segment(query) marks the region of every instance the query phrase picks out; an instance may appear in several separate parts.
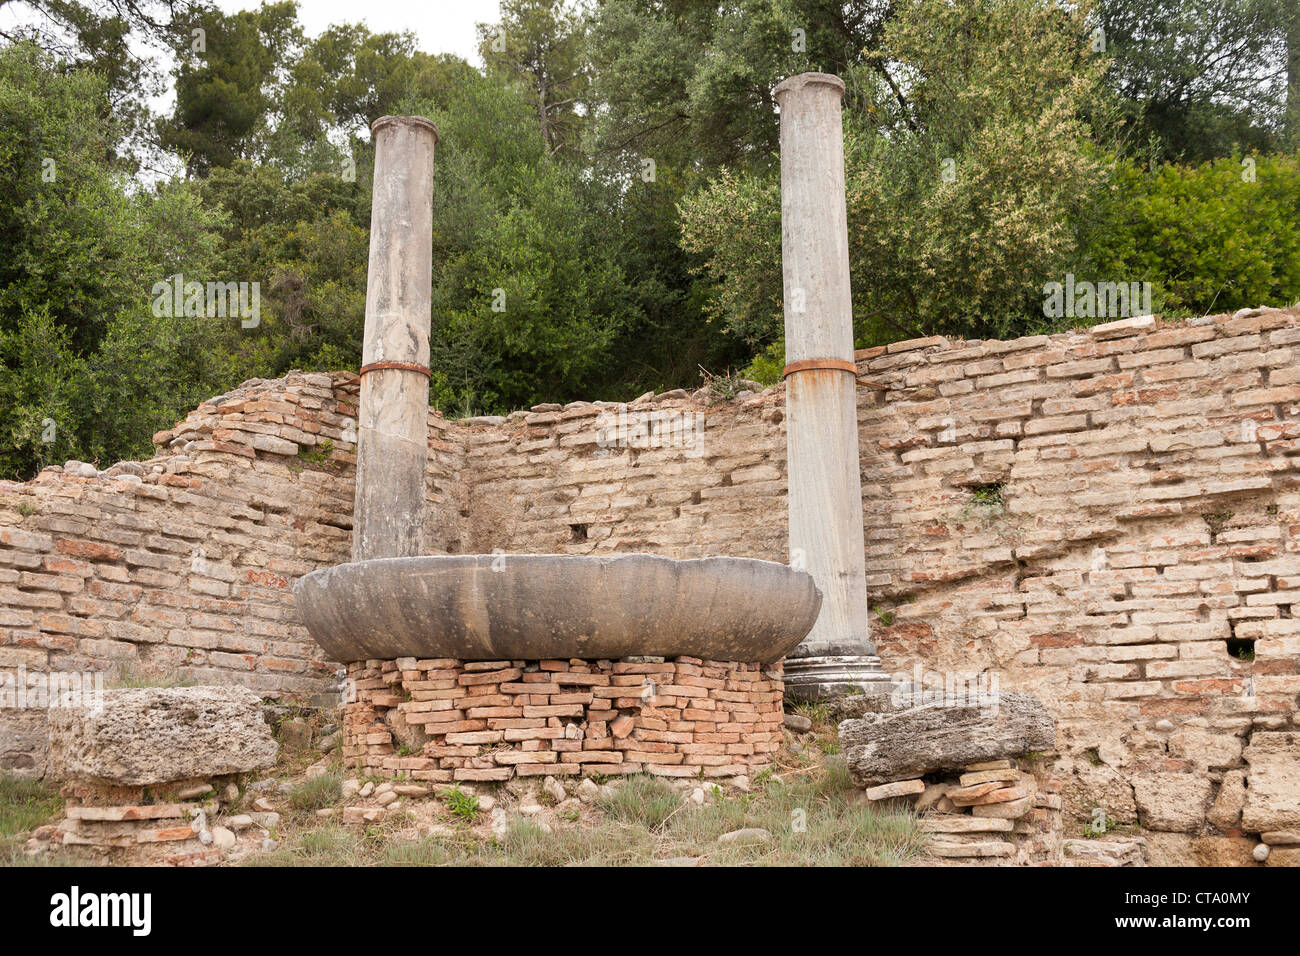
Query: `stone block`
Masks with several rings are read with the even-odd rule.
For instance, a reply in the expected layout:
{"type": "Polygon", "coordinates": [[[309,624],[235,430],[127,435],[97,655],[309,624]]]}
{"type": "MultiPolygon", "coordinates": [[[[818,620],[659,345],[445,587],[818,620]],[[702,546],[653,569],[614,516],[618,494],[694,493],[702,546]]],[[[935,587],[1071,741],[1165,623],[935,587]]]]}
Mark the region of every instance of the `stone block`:
{"type": "Polygon", "coordinates": [[[266,769],[275,763],[278,748],[262,715],[260,697],[245,687],[201,687],[149,688],[104,691],[102,709],[68,708],[50,710],[50,772],[55,778],[127,785],[147,785],[266,769]]]}
{"type": "Polygon", "coordinates": [[[1004,692],[991,699],[990,706],[967,705],[959,706],[929,705],[865,714],[861,718],[844,720],[839,726],[839,736],[852,777],[859,786],[871,786],[892,780],[907,779],[942,770],[960,770],[974,763],[1009,758],[1029,752],[1047,750],[1055,747],[1055,723],[1039,699],[1021,692],[1004,692]]]}

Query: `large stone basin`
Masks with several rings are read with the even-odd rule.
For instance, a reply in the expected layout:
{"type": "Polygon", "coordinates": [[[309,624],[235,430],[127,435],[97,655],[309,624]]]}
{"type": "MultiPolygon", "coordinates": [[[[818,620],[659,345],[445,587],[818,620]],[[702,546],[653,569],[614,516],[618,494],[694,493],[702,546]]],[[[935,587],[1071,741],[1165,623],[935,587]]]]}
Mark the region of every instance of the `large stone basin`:
{"type": "Polygon", "coordinates": [[[818,617],[822,598],[810,575],[778,563],[731,557],[678,560],[646,553],[605,557],[498,554],[376,559],[330,567],[304,575],[295,586],[296,603],[309,632],[333,660],[345,663],[366,659],[451,658],[461,660],[616,659],[629,656],[692,657],[722,661],[772,662],[784,656],[802,640],[818,617]]]}

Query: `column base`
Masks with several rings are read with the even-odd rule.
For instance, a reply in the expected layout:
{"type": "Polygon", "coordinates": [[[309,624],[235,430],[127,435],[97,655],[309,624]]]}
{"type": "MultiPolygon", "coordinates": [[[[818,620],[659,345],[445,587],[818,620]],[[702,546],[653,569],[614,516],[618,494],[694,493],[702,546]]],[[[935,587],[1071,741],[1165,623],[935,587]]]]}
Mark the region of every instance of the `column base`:
{"type": "Polygon", "coordinates": [[[799,702],[812,702],[838,699],[850,696],[888,694],[892,692],[895,686],[890,677],[881,669],[880,657],[873,655],[829,655],[786,658],[784,665],[785,694],[788,700],[799,702]]]}

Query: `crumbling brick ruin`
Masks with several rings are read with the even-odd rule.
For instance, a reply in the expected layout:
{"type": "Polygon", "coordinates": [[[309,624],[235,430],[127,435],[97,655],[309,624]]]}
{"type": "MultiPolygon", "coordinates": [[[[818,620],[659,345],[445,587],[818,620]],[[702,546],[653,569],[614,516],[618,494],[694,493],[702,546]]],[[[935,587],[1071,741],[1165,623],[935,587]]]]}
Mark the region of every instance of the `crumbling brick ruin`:
{"type": "MultiPolygon", "coordinates": [[[[1067,334],[982,342],[921,339],[858,352],[858,396],[868,579],[875,637],[887,671],[940,684],[979,678],[1040,696],[1058,721],[1057,763],[1067,814],[1189,834],[1300,830],[1300,799],[1293,769],[1300,755],[1300,492],[1299,310],[1260,310],[1175,323],[1133,318],[1067,334]]],[[[10,672],[106,668],[119,658],[203,680],[241,683],[269,697],[324,691],[339,678],[296,620],[290,589],[299,574],[348,560],[357,384],[355,375],[292,374],[279,381],[253,381],[204,404],[173,429],[156,435],[157,457],[138,464],[46,470],[30,483],[0,483],[0,666],[10,672]]],[[[726,554],[785,561],[786,525],[783,389],[723,401],[679,391],[637,401],[626,409],[631,428],[615,443],[601,438],[617,410],[600,404],[542,406],[501,419],[431,420],[426,541],[446,553],[533,552],[588,554],[646,551],[681,557],[726,554]],[[684,414],[705,416],[702,447],[655,440],[654,430],[679,428],[684,414]]],[[[33,774],[42,768],[44,724],[40,710],[0,709],[0,766],[33,774]]]]}

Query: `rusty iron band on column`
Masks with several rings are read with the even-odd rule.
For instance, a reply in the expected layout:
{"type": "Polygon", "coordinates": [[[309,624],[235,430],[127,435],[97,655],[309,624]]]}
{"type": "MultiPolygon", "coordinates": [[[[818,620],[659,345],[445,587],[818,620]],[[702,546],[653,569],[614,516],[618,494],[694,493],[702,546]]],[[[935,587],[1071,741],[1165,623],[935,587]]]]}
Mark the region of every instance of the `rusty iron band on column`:
{"type": "Polygon", "coordinates": [[[378,370],[393,369],[418,372],[427,378],[431,378],[431,369],[418,364],[389,361],[371,363],[362,366],[359,372],[359,376],[363,376],[369,372],[378,370]]]}
{"type": "MultiPolygon", "coordinates": [[[[836,359],[810,359],[789,363],[783,368],[782,375],[783,380],[792,374],[798,372],[823,369],[847,371],[857,375],[857,367],[855,362],[836,359]]],[[[886,387],[877,383],[865,380],[859,380],[859,384],[881,391],[885,391],[886,387]]]]}

